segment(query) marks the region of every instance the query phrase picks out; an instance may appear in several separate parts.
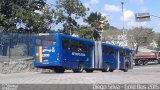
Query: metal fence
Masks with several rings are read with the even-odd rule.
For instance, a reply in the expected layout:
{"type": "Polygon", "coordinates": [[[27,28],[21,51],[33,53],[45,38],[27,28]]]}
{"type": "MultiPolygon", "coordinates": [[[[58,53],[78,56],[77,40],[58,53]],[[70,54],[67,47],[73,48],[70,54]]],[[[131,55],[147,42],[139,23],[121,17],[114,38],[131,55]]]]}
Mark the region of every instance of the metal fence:
{"type": "Polygon", "coordinates": [[[1,31],[0,36],[0,60],[7,58],[12,58],[16,59],[14,58],[30,57],[32,56],[32,34],[20,33],[2,33],[1,31]]]}

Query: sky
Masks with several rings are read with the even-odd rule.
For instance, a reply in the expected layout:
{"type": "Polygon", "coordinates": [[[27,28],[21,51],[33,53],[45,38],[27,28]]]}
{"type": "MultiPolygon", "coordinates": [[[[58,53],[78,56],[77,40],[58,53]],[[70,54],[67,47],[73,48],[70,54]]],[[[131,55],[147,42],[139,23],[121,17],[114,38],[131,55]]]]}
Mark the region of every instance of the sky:
{"type": "MultiPolygon", "coordinates": [[[[98,12],[102,13],[102,15],[107,17],[109,24],[116,27],[120,29],[122,29],[123,27],[123,19],[124,21],[124,28],[128,29],[132,29],[131,28],[143,26],[144,27],[153,28],[153,31],[158,32],[160,32],[160,18],[158,18],[151,16],[151,20],[147,22],[136,22],[135,19],[135,13],[150,13],[150,15],[160,16],[160,10],[159,3],[160,5],[160,0],[81,0],[84,6],[90,8],[90,11],[87,13],[92,12],[98,12]],[[123,7],[124,13],[123,11],[124,19],[122,17],[122,6],[121,2],[124,2],[123,7]]],[[[55,0],[47,0],[47,2],[50,6],[51,3],[54,7],[55,3],[55,0]]],[[[85,24],[81,21],[79,21],[80,24],[85,24]]]]}

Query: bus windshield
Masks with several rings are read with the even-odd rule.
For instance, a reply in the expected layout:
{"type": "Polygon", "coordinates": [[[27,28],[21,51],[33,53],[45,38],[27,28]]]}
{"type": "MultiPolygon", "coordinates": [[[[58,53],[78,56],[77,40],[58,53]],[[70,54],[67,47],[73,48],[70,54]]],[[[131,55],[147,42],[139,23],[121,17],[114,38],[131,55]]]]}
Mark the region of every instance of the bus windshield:
{"type": "Polygon", "coordinates": [[[36,36],[35,41],[35,45],[38,46],[55,46],[56,42],[56,40],[55,35],[44,35],[42,36],[36,36]]]}

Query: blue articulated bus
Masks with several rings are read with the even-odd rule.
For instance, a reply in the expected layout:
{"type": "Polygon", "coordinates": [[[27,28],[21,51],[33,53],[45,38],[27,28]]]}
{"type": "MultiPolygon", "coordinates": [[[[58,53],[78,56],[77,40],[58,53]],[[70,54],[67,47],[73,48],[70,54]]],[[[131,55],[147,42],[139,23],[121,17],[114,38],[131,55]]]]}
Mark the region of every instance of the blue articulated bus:
{"type": "Polygon", "coordinates": [[[33,44],[34,62],[34,66],[38,68],[48,69],[52,69],[57,73],[63,73],[66,69],[70,69],[74,71],[72,72],[83,72],[84,69],[87,72],[92,72],[97,69],[100,70],[102,70],[102,72],[106,72],[108,71],[112,72],[117,69],[126,71],[129,69],[133,68],[132,65],[132,50],[131,50],[128,48],[124,48],[119,46],[103,43],[99,42],[95,42],[95,41],[82,38],[75,37],[63,34],[53,33],[41,33],[33,36],[33,44]]]}

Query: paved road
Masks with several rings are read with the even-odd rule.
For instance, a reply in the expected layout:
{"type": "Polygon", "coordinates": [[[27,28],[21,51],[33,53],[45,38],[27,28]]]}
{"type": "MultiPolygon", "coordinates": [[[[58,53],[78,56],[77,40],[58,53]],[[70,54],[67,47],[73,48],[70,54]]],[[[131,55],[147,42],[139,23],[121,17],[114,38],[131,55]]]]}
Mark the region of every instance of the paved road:
{"type": "Polygon", "coordinates": [[[85,71],[82,73],[74,73],[70,71],[66,71],[66,72],[62,74],[52,73],[48,73],[32,72],[22,73],[6,74],[0,74],[0,84],[38,84],[98,84],[96,83],[101,84],[160,84],[160,64],[154,64],[156,65],[139,66],[135,66],[133,70],[129,70],[128,72],[125,72],[117,70],[113,72],[109,72],[103,73],[99,71],[95,71],[92,73],[86,73],[85,71]]]}

